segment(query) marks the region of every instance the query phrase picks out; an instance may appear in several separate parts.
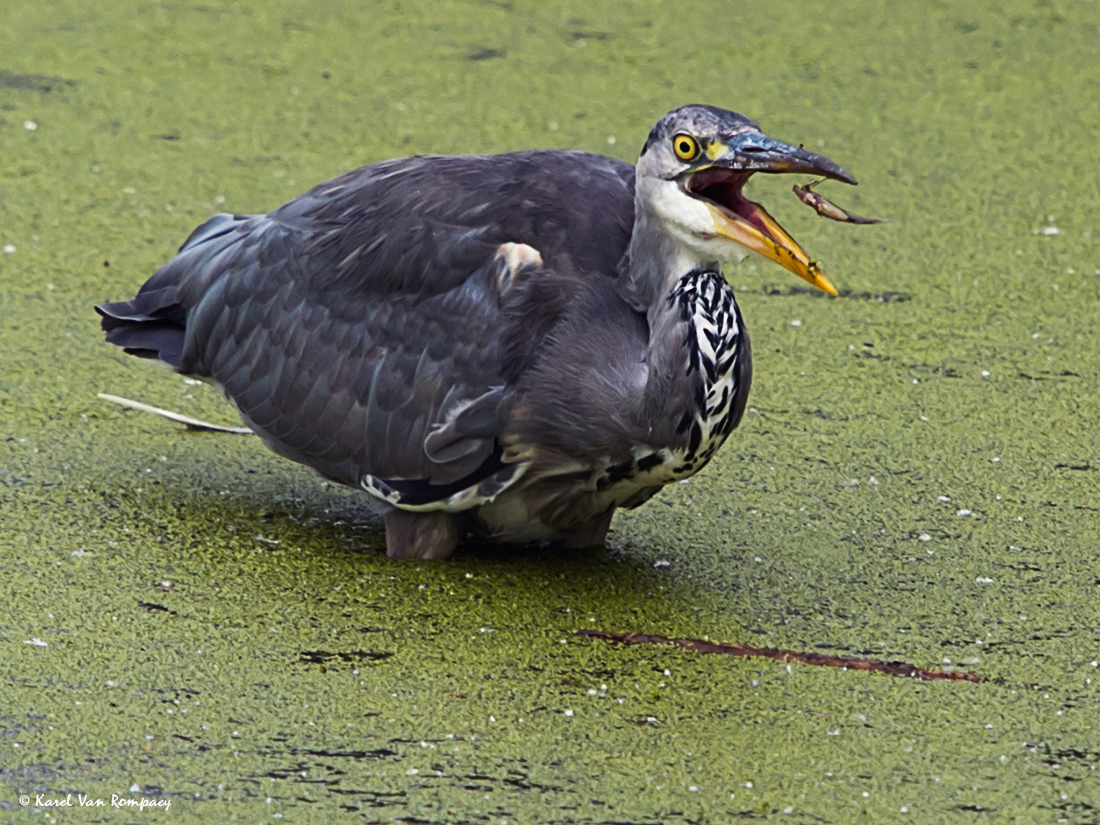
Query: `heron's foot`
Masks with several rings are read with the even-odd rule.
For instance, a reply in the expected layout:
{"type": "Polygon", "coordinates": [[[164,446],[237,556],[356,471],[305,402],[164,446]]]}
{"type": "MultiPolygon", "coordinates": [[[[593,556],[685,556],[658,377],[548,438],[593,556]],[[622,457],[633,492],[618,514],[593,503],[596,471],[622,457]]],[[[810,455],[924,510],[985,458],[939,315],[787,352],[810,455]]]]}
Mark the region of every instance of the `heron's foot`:
{"type": "Polygon", "coordinates": [[[387,554],[390,558],[444,559],[450,558],[459,543],[460,532],[457,520],[454,515],[439,511],[416,513],[400,510],[393,510],[385,515],[387,554]]]}
{"type": "Polygon", "coordinates": [[[581,528],[568,532],[559,543],[564,549],[583,549],[581,548],[603,546],[611,524],[613,513],[608,513],[605,517],[598,521],[581,528]]]}

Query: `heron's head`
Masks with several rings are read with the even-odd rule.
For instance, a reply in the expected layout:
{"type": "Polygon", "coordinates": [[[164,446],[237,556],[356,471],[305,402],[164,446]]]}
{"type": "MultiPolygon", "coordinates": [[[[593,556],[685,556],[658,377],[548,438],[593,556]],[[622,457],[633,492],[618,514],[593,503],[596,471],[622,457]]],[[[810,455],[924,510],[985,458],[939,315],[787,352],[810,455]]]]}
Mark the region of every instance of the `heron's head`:
{"type": "Polygon", "coordinates": [[[640,206],[659,220],[666,231],[694,256],[704,260],[742,260],[750,249],[776,262],[825,291],[836,295],[836,290],[797,243],[760,205],[745,198],[741,190],[754,172],[814,174],[852,184],[856,181],[844,169],[820,155],[766,137],[754,122],[739,114],[710,106],[690,105],[669,112],[652,129],[637,165],[636,190],[640,206]]]}

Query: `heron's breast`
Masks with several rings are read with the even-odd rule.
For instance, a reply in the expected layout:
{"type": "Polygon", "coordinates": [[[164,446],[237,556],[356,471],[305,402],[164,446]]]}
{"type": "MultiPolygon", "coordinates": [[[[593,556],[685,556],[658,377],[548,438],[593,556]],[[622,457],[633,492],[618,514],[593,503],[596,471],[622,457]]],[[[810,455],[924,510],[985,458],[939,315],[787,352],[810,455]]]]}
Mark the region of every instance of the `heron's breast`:
{"type": "Polygon", "coordinates": [[[651,412],[675,423],[662,438],[639,438],[631,445],[629,457],[603,455],[543,466],[536,460],[523,480],[495,501],[479,510],[478,515],[488,532],[513,540],[536,541],[558,538],[559,533],[598,519],[615,508],[640,506],[665,485],[688,478],[705,467],[740,421],[751,377],[749,342],[731,289],[718,271],[692,271],[682,277],[667,297],[666,309],[676,315],[676,323],[666,330],[677,339],[666,343],[679,353],[670,361],[680,373],[663,394],[660,405],[651,412]]]}
{"type": "Polygon", "coordinates": [[[674,443],[661,446],[636,444],[631,466],[608,474],[613,479],[616,474],[636,488],[648,488],[681,480],[692,475],[708,463],[739,422],[751,377],[749,343],[732,290],[719,272],[693,270],[682,277],[667,297],[668,309],[678,312],[681,324],[684,380],[676,383],[682,389],[665,400],[667,415],[676,420],[674,443]]]}

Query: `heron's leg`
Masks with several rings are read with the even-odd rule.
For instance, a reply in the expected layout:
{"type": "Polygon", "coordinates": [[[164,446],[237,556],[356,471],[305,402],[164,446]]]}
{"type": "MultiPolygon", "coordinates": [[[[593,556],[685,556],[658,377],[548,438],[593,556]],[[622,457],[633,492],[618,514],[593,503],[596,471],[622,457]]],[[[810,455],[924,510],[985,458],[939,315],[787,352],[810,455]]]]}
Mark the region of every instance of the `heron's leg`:
{"type": "Polygon", "coordinates": [[[568,532],[561,541],[561,546],[567,549],[578,549],[588,547],[602,546],[605,542],[606,536],[609,530],[613,515],[613,511],[598,521],[581,528],[568,532]]]}
{"type": "Polygon", "coordinates": [[[452,555],[457,546],[460,536],[459,525],[454,515],[439,511],[416,513],[395,509],[385,515],[387,555],[392,558],[447,559],[452,555]]]}

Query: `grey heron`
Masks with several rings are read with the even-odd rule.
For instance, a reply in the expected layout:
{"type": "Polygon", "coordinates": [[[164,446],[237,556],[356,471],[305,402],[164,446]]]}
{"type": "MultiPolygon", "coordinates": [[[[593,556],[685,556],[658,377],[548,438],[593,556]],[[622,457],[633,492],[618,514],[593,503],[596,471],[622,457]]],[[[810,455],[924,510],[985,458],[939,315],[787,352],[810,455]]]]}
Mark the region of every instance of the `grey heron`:
{"type": "Polygon", "coordinates": [[[603,155],[561,150],[528,151],[490,156],[420,156],[375,163],[323,183],[265,215],[217,215],[201,225],[130,301],[97,306],[107,341],[136,356],[161,360],[181,373],[214,381],[271,449],[342,484],[362,487],[384,510],[388,554],[393,557],[448,558],[467,531],[507,543],[552,542],[583,546],[603,544],[614,510],[639,506],[667,484],[689,477],[707,464],[743,416],[752,376],[749,336],[721,266],[756,251],[830,294],[837,293],[815,263],[763,207],[743,197],[742,188],[753,173],[806,173],[855,184],[849,173],[821,155],[769,138],[743,114],[692,104],[670,111],[653,126],[635,167],[603,155]]]}

